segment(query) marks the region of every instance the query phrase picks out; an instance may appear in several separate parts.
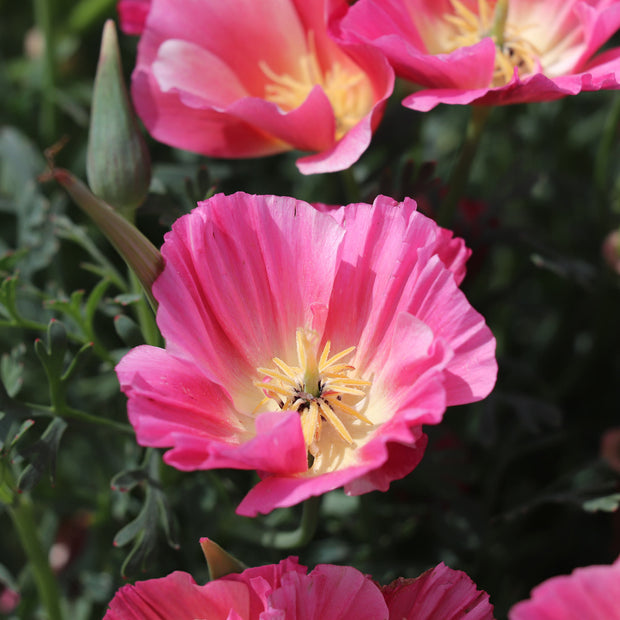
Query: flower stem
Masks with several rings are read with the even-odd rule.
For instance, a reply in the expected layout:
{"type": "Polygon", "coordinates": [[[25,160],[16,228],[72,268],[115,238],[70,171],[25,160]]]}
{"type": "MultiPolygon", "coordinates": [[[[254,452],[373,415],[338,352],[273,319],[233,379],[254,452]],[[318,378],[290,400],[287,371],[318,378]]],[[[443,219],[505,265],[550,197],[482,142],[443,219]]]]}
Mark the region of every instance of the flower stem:
{"type": "Polygon", "coordinates": [[[40,136],[45,142],[50,143],[56,139],[56,129],[55,106],[55,84],[56,78],[54,40],[54,30],[52,22],[52,9],[53,3],[48,0],[34,0],[34,6],[35,20],[38,28],[44,39],[44,66],[42,74],[42,92],[39,124],[40,136]]]}
{"type": "Polygon", "coordinates": [[[361,202],[361,193],[360,188],[355,178],[352,167],[346,169],[341,171],[340,176],[344,187],[346,198],[348,203],[357,203],[361,202]]]}
{"type": "Polygon", "coordinates": [[[7,507],[25,553],[38,590],[41,602],[46,612],[45,616],[49,620],[62,620],[60,604],[60,598],[56,579],[52,571],[45,551],[42,546],[35,524],[32,502],[26,494],[21,494],[14,505],[7,507]]]}
{"type": "Polygon", "coordinates": [[[260,542],[265,546],[277,549],[291,549],[305,546],[311,541],[316,531],[320,509],[321,496],[308,498],[303,504],[303,510],[300,524],[298,528],[292,531],[284,532],[279,532],[267,531],[262,534],[260,542]]]}
{"type": "Polygon", "coordinates": [[[135,308],[136,314],[142,335],[146,343],[153,346],[161,346],[161,336],[155,320],[155,308],[149,303],[149,299],[143,294],[143,288],[137,276],[130,267],[129,272],[130,287],[132,291],[140,296],[135,308]]]}
{"type": "Polygon", "coordinates": [[[492,108],[485,106],[472,106],[471,115],[466,131],[465,139],[457,161],[452,171],[448,184],[448,191],[441,204],[437,216],[437,221],[441,226],[448,227],[453,225],[458,200],[462,197],[468,181],[470,171],[486,121],[492,108]]]}

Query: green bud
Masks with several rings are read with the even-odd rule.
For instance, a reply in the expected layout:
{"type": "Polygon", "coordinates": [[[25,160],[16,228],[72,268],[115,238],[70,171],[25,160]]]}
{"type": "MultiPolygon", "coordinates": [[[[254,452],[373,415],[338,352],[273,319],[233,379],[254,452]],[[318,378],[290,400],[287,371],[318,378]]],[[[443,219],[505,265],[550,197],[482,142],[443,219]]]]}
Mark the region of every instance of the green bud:
{"type": "Polygon", "coordinates": [[[215,542],[207,538],[200,538],[200,544],[202,549],[208,566],[210,580],[214,580],[232,573],[241,573],[247,568],[244,564],[224,550],[215,542]]]}
{"type": "Polygon", "coordinates": [[[87,175],[90,186],[95,194],[117,209],[126,218],[132,221],[135,210],[146,198],[150,182],[150,157],[130,102],[123,78],[116,30],[113,20],[108,20],[104,26],[100,54],[94,86],[87,156],[87,175]]]}
{"type": "Polygon", "coordinates": [[[152,285],[163,268],[163,259],[159,251],[135,226],[122,217],[118,212],[105,202],[93,195],[83,183],[66,170],[57,168],[53,168],[49,174],[65,188],[78,205],[87,213],[116,249],[138,278],[153,308],[158,306],[152,294],[152,285]]]}

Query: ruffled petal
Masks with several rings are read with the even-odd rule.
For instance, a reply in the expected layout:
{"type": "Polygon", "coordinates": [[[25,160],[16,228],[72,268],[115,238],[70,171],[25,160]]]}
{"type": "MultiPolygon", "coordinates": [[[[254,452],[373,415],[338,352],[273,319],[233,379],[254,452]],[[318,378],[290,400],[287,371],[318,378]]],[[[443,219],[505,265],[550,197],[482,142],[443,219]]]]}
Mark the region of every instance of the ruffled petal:
{"type": "Polygon", "coordinates": [[[476,589],[476,585],[466,573],[450,569],[442,563],[414,579],[399,579],[382,588],[389,610],[389,620],[459,620],[464,617],[470,620],[494,620],[493,607],[490,603],[488,593],[476,589]]]}

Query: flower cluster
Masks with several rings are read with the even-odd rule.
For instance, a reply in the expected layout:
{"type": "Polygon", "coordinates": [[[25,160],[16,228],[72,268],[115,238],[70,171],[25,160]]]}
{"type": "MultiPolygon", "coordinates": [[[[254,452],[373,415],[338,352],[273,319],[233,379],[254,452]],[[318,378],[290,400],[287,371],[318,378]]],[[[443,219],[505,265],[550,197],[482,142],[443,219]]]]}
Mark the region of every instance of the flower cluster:
{"type": "Polygon", "coordinates": [[[157,318],[167,349],[143,345],[131,351],[117,367],[121,387],[128,397],[128,412],[139,442],[146,446],[171,447],[164,460],[183,471],[227,467],[257,470],[263,479],[244,500],[237,511],[248,516],[290,505],[342,486],[351,494],[387,489],[391,481],[409,473],[421,459],[427,442],[421,426],[440,422],[446,407],[485,398],[496,381],[495,341],[483,318],[470,306],[459,287],[469,253],[462,241],[418,212],[412,199],[401,204],[381,196],[372,204],[355,204],[337,208],[316,207],[290,198],[240,194],[216,195],[176,222],[161,248],[166,266],[152,288],[159,305],[157,318]]]}
{"type": "Polygon", "coordinates": [[[620,26],[620,3],[607,0],[510,0],[360,0],[349,7],[346,0],[272,0],[266,2],[203,0],[120,0],[119,11],[125,32],[142,34],[132,90],[137,111],[154,137],[170,145],[217,157],[257,157],[293,149],[316,153],[297,160],[302,174],[344,170],[356,161],[368,146],[393,88],[394,71],[417,88],[402,101],[406,107],[425,112],[440,103],[494,105],[551,100],[585,91],[620,88],[620,48],[596,54],[620,26]]]}

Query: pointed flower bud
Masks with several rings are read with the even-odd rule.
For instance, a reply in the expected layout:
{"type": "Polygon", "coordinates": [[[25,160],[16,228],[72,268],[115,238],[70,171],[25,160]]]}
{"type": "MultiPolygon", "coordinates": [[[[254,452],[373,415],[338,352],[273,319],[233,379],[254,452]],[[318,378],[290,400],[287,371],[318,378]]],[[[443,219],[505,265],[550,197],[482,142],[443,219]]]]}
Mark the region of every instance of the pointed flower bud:
{"type": "Polygon", "coordinates": [[[89,184],[95,194],[120,211],[123,216],[131,221],[135,210],[145,199],[150,184],[150,157],[131,105],[123,79],[116,30],[113,20],[108,20],[104,27],[100,54],[94,86],[87,156],[87,173],[89,184]]]}
{"type": "Polygon", "coordinates": [[[208,566],[210,579],[212,581],[220,578],[232,573],[241,573],[247,568],[244,564],[224,550],[215,542],[206,537],[200,539],[200,544],[204,554],[208,566]]]}
{"type": "Polygon", "coordinates": [[[66,170],[55,168],[51,170],[51,176],[65,188],[74,200],[91,218],[112,244],[139,279],[153,308],[158,307],[152,292],[152,285],[159,275],[163,268],[163,258],[155,246],[134,226],[125,219],[107,203],[93,195],[83,183],[66,170]]]}

